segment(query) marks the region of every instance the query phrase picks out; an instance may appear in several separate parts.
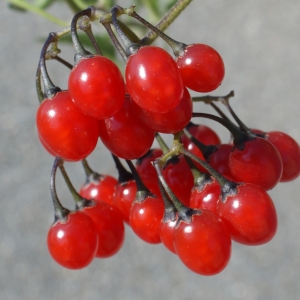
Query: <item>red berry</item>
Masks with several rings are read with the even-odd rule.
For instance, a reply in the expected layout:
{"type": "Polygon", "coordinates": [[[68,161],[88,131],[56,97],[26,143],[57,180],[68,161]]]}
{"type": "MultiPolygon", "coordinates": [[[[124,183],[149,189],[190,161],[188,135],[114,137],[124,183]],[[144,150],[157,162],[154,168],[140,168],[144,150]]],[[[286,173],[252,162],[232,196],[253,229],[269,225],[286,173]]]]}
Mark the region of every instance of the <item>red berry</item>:
{"type": "Polygon", "coordinates": [[[194,179],[191,171],[188,165],[183,156],[179,156],[179,159],[172,159],[163,170],[163,175],[167,183],[173,192],[179,199],[184,205],[189,206],[190,194],[194,184],[194,179]]]}
{"type": "Polygon", "coordinates": [[[244,147],[241,151],[236,147],[231,153],[229,159],[229,168],[236,181],[252,183],[260,186],[266,190],[272,189],[280,180],[282,172],[282,161],[278,150],[268,141],[262,138],[255,138],[254,140],[250,140],[244,143],[244,147]]]}
{"type": "Polygon", "coordinates": [[[165,113],[175,108],[178,104],[183,94],[183,83],[175,61],[174,60],[171,55],[161,48],[153,46],[145,46],[140,48],[137,52],[129,57],[125,70],[126,84],[127,89],[132,98],[142,109],[156,113],[165,113]]]}
{"type": "Polygon", "coordinates": [[[124,99],[125,91],[125,87],[122,75],[117,66],[109,59],[103,56],[95,56],[91,57],[83,58],[75,65],[70,74],[68,84],[69,92],[75,104],[85,113],[97,119],[102,119],[110,117],[121,109],[124,99]]]}
{"type": "Polygon", "coordinates": [[[113,200],[115,189],[115,187],[118,182],[115,178],[109,175],[101,175],[96,178],[93,178],[93,180],[90,180],[84,184],[81,188],[79,193],[83,198],[91,200],[92,199],[96,201],[103,201],[113,206],[113,200]]]}
{"type": "Polygon", "coordinates": [[[129,219],[130,211],[132,204],[135,199],[137,188],[135,180],[130,180],[130,181],[123,183],[118,183],[115,188],[114,201],[114,207],[116,207],[121,213],[123,217],[123,220],[127,223],[129,223],[129,219]]]}
{"type": "Polygon", "coordinates": [[[62,92],[58,92],[54,98],[44,100],[39,107],[37,113],[36,118],[38,133],[41,139],[49,151],[57,156],[69,161],[76,161],[81,160],[87,156],[93,151],[97,144],[99,131],[98,126],[98,120],[84,114],[72,101],[68,91],[64,91],[62,92]]]}
{"type": "Polygon", "coordinates": [[[223,270],[227,265],[230,259],[231,251],[231,242],[230,235],[226,227],[214,213],[203,209],[200,214],[194,214],[190,223],[182,221],[180,223],[174,234],[174,244],[177,254],[183,263],[191,270],[199,274],[208,276],[217,274],[223,270]]]}
{"type": "MultiPolygon", "coordinates": [[[[187,126],[187,129],[193,137],[203,144],[208,146],[213,145],[217,145],[221,143],[221,141],[218,135],[211,128],[204,125],[191,123],[187,126]]],[[[205,160],[205,159],[200,149],[190,140],[184,135],[181,138],[183,144],[185,148],[186,149],[193,154],[199,158],[203,160],[205,160]]],[[[198,168],[203,172],[207,172],[200,164],[196,163],[195,163],[198,168]]]]}
{"type": "Polygon", "coordinates": [[[230,180],[233,180],[233,176],[230,170],[229,165],[229,160],[230,154],[233,149],[233,146],[229,144],[221,144],[217,146],[217,150],[210,155],[208,159],[208,163],[218,172],[225,177],[230,180]]]}
{"type": "Polygon", "coordinates": [[[192,116],[193,104],[192,100],[188,91],[185,87],[184,92],[182,97],[180,101],[177,106],[168,112],[164,113],[156,113],[149,111],[144,110],[137,105],[133,105],[137,116],[150,128],[157,132],[164,133],[175,133],[181,131],[189,122],[192,116]]]}
{"type": "Polygon", "coordinates": [[[123,244],[124,240],[124,225],[121,213],[108,204],[102,201],[97,201],[99,202],[94,202],[94,205],[84,207],[81,211],[89,216],[94,223],[96,231],[98,235],[99,241],[98,249],[96,253],[96,257],[100,258],[104,258],[109,257],[117,253],[120,249],[123,244]]]}
{"type": "Polygon", "coordinates": [[[219,201],[217,207],[218,213],[229,229],[232,239],[239,243],[247,245],[260,245],[269,242],[275,235],[277,228],[277,216],[275,207],[271,198],[264,189],[256,185],[245,183],[237,186],[238,192],[234,195],[228,195],[224,201],[225,202],[219,201]]]}
{"type": "Polygon", "coordinates": [[[177,223],[177,219],[173,221],[166,221],[166,222],[162,220],[161,222],[160,229],[160,235],[161,241],[167,249],[176,254],[176,251],[174,245],[174,237],[175,227],[177,223]]]}
{"type": "Polygon", "coordinates": [[[160,157],[164,154],[163,153],[161,149],[150,149],[148,153],[144,156],[139,158],[136,163],[136,169],[141,177],[144,179],[145,178],[155,180],[157,180],[157,173],[152,163],[155,159],[160,157]]]}
{"type": "Polygon", "coordinates": [[[141,201],[134,201],[131,207],[130,214],[129,223],[134,232],[143,240],[148,243],[156,244],[161,242],[159,231],[160,227],[160,224],[164,214],[164,205],[162,199],[153,195],[149,195],[147,198],[141,201]]]}
{"type": "Polygon", "coordinates": [[[274,145],[279,152],[282,160],[283,166],[283,170],[282,175],[279,182],[285,182],[290,181],[298,177],[300,173],[300,149],[298,143],[290,136],[282,132],[276,131],[266,132],[266,139],[274,145]]]}
{"type": "Polygon", "coordinates": [[[212,178],[212,181],[207,183],[200,189],[198,187],[194,187],[191,192],[190,202],[190,206],[191,208],[202,209],[206,209],[211,211],[215,213],[217,212],[217,203],[219,199],[221,192],[221,188],[219,184],[216,180],[212,178]]]}
{"type": "Polygon", "coordinates": [[[144,155],[151,147],[154,140],[155,132],[138,119],[133,110],[131,105],[129,96],[126,96],[122,109],[112,116],[112,117],[99,121],[99,136],[106,147],[116,156],[129,160],[135,159],[144,155]]]}
{"type": "Polygon", "coordinates": [[[216,89],[221,83],[224,77],[225,69],[223,61],[221,57],[217,51],[211,47],[207,45],[201,44],[191,44],[184,50],[184,54],[178,57],[176,61],[185,86],[195,91],[204,93],[205,92],[210,92],[216,89]]]}
{"type": "Polygon", "coordinates": [[[98,248],[98,237],[95,226],[91,219],[84,213],[77,211],[76,212],[70,213],[66,222],[56,221],[49,230],[47,240],[48,248],[51,255],[55,261],[64,267],[71,269],[80,269],[89,265],[94,258],[98,248]]]}

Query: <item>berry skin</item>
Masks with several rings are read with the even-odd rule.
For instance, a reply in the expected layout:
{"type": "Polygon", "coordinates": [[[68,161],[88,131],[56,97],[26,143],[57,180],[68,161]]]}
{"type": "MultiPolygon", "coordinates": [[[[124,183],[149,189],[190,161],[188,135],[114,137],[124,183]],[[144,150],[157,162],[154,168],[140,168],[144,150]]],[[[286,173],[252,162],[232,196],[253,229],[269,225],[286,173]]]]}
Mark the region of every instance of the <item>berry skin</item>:
{"type": "Polygon", "coordinates": [[[300,172],[300,148],[297,142],[293,138],[286,134],[282,132],[276,131],[266,132],[266,139],[270,142],[276,147],[280,154],[282,160],[283,166],[283,170],[281,178],[280,177],[280,182],[285,182],[293,180],[299,176],[300,172]]]}
{"type": "Polygon", "coordinates": [[[77,161],[81,160],[87,156],[93,151],[97,144],[99,131],[98,126],[98,120],[86,115],[73,103],[68,91],[63,91],[57,93],[53,99],[47,99],[42,102],[38,109],[36,116],[36,122],[39,136],[50,153],[52,153],[68,161],[77,161]]]}
{"type": "Polygon", "coordinates": [[[130,97],[126,95],[122,109],[117,112],[116,114],[109,118],[99,121],[99,136],[106,147],[116,156],[129,160],[135,159],[140,157],[147,153],[147,152],[151,147],[154,140],[155,132],[138,119],[135,115],[130,102],[130,97]]]}
{"type": "Polygon", "coordinates": [[[220,219],[214,213],[207,210],[201,210],[201,214],[194,214],[190,223],[181,221],[179,225],[175,230],[174,235],[174,244],[176,252],[180,259],[188,268],[197,273],[202,275],[209,276],[220,273],[227,265],[230,259],[231,253],[231,240],[230,235],[227,229],[220,219]]]}
{"type": "Polygon", "coordinates": [[[116,65],[109,59],[103,56],[95,56],[91,57],[83,58],[74,67],[71,72],[69,77],[68,86],[69,92],[75,104],[85,113],[97,119],[102,119],[110,117],[118,111],[120,110],[124,101],[125,87],[121,73],[116,65]]]}
{"type": "Polygon", "coordinates": [[[81,188],[79,192],[79,193],[83,198],[88,199],[92,199],[96,201],[103,201],[113,206],[113,201],[115,189],[115,187],[118,182],[115,178],[109,175],[100,175],[100,176],[96,178],[91,181],[86,182],[81,188]]]}
{"type": "Polygon", "coordinates": [[[94,258],[98,248],[98,236],[93,221],[85,214],[76,210],[76,212],[70,213],[66,222],[56,221],[49,230],[47,238],[48,249],[51,255],[56,262],[66,268],[73,269],[80,269],[89,265],[94,258]]]}
{"type": "Polygon", "coordinates": [[[185,87],[184,92],[182,97],[178,105],[174,108],[168,112],[164,113],[155,113],[141,109],[139,106],[134,103],[133,104],[137,116],[150,128],[157,132],[169,134],[178,132],[182,130],[189,122],[192,116],[193,104],[192,100],[188,91],[185,87]]]}
{"type": "Polygon", "coordinates": [[[118,183],[115,188],[114,201],[114,207],[116,207],[121,213],[123,217],[123,220],[127,223],[129,223],[130,210],[133,202],[135,199],[137,188],[135,180],[131,180],[124,183],[118,183]]]}
{"type": "MultiPolygon", "coordinates": [[[[213,145],[218,145],[222,142],[216,132],[209,127],[204,125],[191,123],[187,126],[187,129],[191,135],[203,144],[208,146],[213,145]]],[[[190,140],[184,135],[181,138],[183,144],[186,149],[193,154],[199,158],[203,160],[205,160],[203,154],[199,148],[190,140]]],[[[195,163],[198,168],[203,172],[208,172],[200,165],[201,164],[195,163]]]]}
{"type": "Polygon", "coordinates": [[[98,235],[99,241],[98,250],[97,248],[96,257],[101,258],[106,258],[111,256],[117,253],[123,245],[125,232],[124,225],[121,213],[117,210],[108,204],[102,201],[97,201],[99,202],[94,202],[94,205],[84,207],[81,211],[91,218],[95,226],[98,235]]]}
{"type": "Polygon", "coordinates": [[[194,185],[194,179],[190,168],[185,160],[183,156],[179,155],[178,159],[171,159],[163,169],[163,175],[168,185],[171,189],[175,195],[184,205],[189,206],[191,191],[194,185]]]}
{"type": "Polygon", "coordinates": [[[177,223],[177,219],[173,220],[175,221],[166,221],[166,223],[163,219],[161,222],[160,229],[160,235],[161,241],[167,249],[171,251],[172,253],[176,254],[176,251],[174,245],[174,237],[175,227],[177,223]]]}
{"type": "Polygon", "coordinates": [[[282,173],[282,161],[278,150],[268,141],[262,138],[257,138],[244,143],[244,149],[240,150],[236,148],[231,152],[229,159],[229,167],[232,174],[237,182],[248,182],[260,186],[266,190],[272,189],[280,180],[282,173]]]}
{"type": "Polygon", "coordinates": [[[133,100],[138,105],[143,109],[155,113],[165,113],[175,108],[178,104],[183,94],[184,88],[181,77],[176,64],[171,55],[161,48],[153,46],[145,46],[140,48],[137,52],[129,57],[125,71],[126,85],[127,89],[133,100]]]}
{"type": "Polygon", "coordinates": [[[229,144],[221,144],[217,146],[217,150],[210,155],[208,159],[208,163],[218,172],[225,177],[230,180],[233,180],[233,176],[231,173],[229,166],[229,160],[230,154],[233,149],[233,146],[229,144]]]}
{"type": "Polygon", "coordinates": [[[248,183],[237,185],[238,192],[234,195],[228,195],[223,203],[220,199],[217,205],[217,212],[228,228],[233,240],[239,243],[247,245],[260,245],[269,242],[275,235],[277,228],[277,215],[275,207],[272,200],[265,190],[259,186],[248,183]]]}
{"type": "Polygon", "coordinates": [[[178,57],[176,61],[185,86],[195,91],[204,93],[213,91],[220,85],[224,77],[225,73],[225,69],[223,61],[221,57],[217,51],[211,47],[207,45],[203,44],[191,44],[184,50],[184,54],[178,57]]]}
{"type": "Polygon", "coordinates": [[[145,178],[158,181],[157,180],[157,173],[152,163],[155,159],[160,157],[164,154],[163,153],[161,149],[150,149],[148,153],[144,156],[139,158],[136,163],[136,169],[144,181],[144,177],[145,178]]]}
{"type": "Polygon", "coordinates": [[[131,207],[130,214],[129,223],[135,234],[139,236],[143,240],[148,243],[152,244],[156,244],[161,243],[160,234],[159,235],[160,224],[164,214],[164,207],[163,200],[160,198],[150,194],[147,198],[141,201],[134,201],[131,207]]]}
{"type": "Polygon", "coordinates": [[[221,192],[221,188],[218,182],[214,179],[212,179],[212,181],[206,184],[200,189],[197,187],[193,187],[192,192],[191,190],[190,205],[191,208],[202,209],[206,209],[211,211],[215,213],[217,213],[217,203],[219,199],[221,192]]]}

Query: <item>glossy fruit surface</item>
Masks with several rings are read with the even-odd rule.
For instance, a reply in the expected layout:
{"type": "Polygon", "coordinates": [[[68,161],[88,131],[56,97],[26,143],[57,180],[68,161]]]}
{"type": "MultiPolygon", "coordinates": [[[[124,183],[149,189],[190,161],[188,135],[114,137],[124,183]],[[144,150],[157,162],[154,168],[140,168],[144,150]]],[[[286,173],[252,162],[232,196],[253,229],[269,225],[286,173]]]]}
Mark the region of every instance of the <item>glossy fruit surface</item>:
{"type": "Polygon", "coordinates": [[[193,104],[192,100],[188,91],[185,87],[184,92],[182,97],[180,101],[177,106],[168,112],[164,113],[155,113],[141,109],[138,105],[134,105],[134,107],[136,114],[146,125],[154,130],[154,131],[162,133],[175,133],[181,131],[189,122],[192,116],[193,104]]]}
{"type": "Polygon", "coordinates": [[[298,143],[290,136],[285,133],[277,131],[266,132],[266,139],[274,145],[279,152],[282,160],[283,166],[283,170],[282,175],[279,182],[285,182],[290,181],[298,177],[300,173],[300,148],[298,143]]]}
{"type": "Polygon", "coordinates": [[[81,212],[77,211],[69,214],[68,219],[65,223],[58,221],[53,224],[49,230],[47,240],[48,248],[51,255],[56,262],[65,267],[71,269],[80,269],[89,265],[94,258],[98,247],[98,236],[93,222],[88,216],[81,212]]]}
{"type": "Polygon", "coordinates": [[[115,187],[117,183],[117,179],[109,175],[100,175],[99,177],[95,178],[92,180],[90,180],[83,185],[80,190],[79,193],[83,198],[91,200],[92,199],[96,201],[103,201],[113,206],[113,202],[115,187]]]}
{"type": "Polygon", "coordinates": [[[57,95],[52,99],[47,99],[42,102],[39,107],[36,116],[36,122],[39,136],[50,151],[57,156],[69,161],[76,161],[81,160],[87,156],[93,151],[97,144],[99,131],[98,126],[98,121],[95,119],[82,113],[82,112],[72,101],[68,91],[57,92],[57,95]]]}
{"type": "Polygon", "coordinates": [[[225,226],[214,213],[204,209],[200,215],[193,215],[191,224],[181,221],[179,227],[175,229],[174,238],[174,244],[177,254],[183,263],[191,270],[199,274],[208,276],[217,274],[223,270],[227,265],[230,259],[231,253],[231,240],[229,232],[225,226]]]}
{"type": "Polygon", "coordinates": [[[109,59],[103,56],[92,56],[94,57],[83,58],[76,64],[69,75],[68,86],[69,92],[75,104],[85,113],[97,119],[102,119],[110,117],[118,111],[122,106],[124,99],[125,91],[125,87],[122,75],[117,66],[109,59]]]}
{"type": "Polygon", "coordinates": [[[230,170],[229,165],[229,159],[232,149],[233,151],[233,146],[229,144],[219,144],[216,151],[211,154],[208,159],[208,162],[215,170],[228,179],[233,179],[233,176],[230,170]]]}
{"type": "Polygon", "coordinates": [[[134,201],[131,208],[130,213],[129,223],[135,234],[139,236],[143,240],[148,243],[153,244],[157,244],[161,242],[159,231],[161,221],[163,217],[164,213],[164,207],[163,200],[158,197],[152,197],[150,194],[147,198],[140,202],[138,201],[134,201]]]}
{"type": "Polygon", "coordinates": [[[211,47],[207,45],[203,44],[192,44],[187,47],[184,51],[183,55],[178,57],[176,61],[185,86],[195,91],[204,93],[205,92],[209,92],[215,90],[221,83],[224,77],[225,73],[225,69],[223,61],[221,57],[217,51],[211,47]]]}
{"type": "Polygon", "coordinates": [[[160,235],[161,241],[167,249],[171,251],[172,253],[176,254],[176,251],[174,245],[174,237],[175,227],[177,223],[177,219],[173,220],[175,221],[168,221],[164,222],[163,220],[161,221],[160,230],[160,235]]]}
{"type": "Polygon", "coordinates": [[[121,213],[123,217],[123,220],[127,223],[129,223],[129,219],[130,211],[132,204],[135,199],[136,191],[137,193],[137,188],[135,180],[131,180],[124,183],[118,183],[115,188],[114,201],[114,207],[116,207],[121,213]]]}
{"type": "Polygon", "coordinates": [[[107,203],[98,201],[99,202],[93,202],[96,204],[94,206],[84,207],[81,211],[86,214],[91,218],[94,223],[98,236],[99,240],[98,249],[96,253],[96,257],[100,258],[104,258],[109,257],[117,253],[120,249],[123,244],[125,232],[124,225],[121,213],[107,203]]]}
{"type": "Polygon", "coordinates": [[[275,235],[277,228],[277,215],[275,207],[271,198],[264,189],[256,185],[245,183],[238,186],[238,190],[237,195],[227,196],[225,202],[219,201],[217,207],[218,213],[229,229],[232,239],[239,243],[247,245],[260,245],[269,242],[275,235]]]}
{"type": "Polygon", "coordinates": [[[155,159],[161,157],[163,154],[162,150],[158,148],[154,148],[156,149],[150,149],[148,153],[144,156],[140,158],[136,161],[136,168],[139,174],[143,179],[145,178],[155,180],[157,180],[157,173],[152,163],[155,159]]]}
{"type": "Polygon", "coordinates": [[[236,148],[231,152],[229,159],[229,168],[236,181],[252,183],[260,186],[267,190],[272,189],[280,180],[282,173],[282,161],[278,150],[268,141],[262,138],[258,138],[245,142],[243,151],[236,148]]]}
{"type": "Polygon", "coordinates": [[[138,119],[135,115],[131,105],[129,96],[126,96],[122,108],[115,114],[112,117],[99,121],[99,136],[106,147],[116,156],[129,160],[135,159],[140,157],[147,153],[147,152],[151,147],[154,140],[155,132],[138,119]]]}
{"type": "Polygon", "coordinates": [[[142,109],[156,113],[165,113],[175,108],[178,104],[183,94],[183,83],[175,61],[174,60],[171,55],[161,48],[153,46],[144,46],[139,49],[137,53],[130,56],[127,62],[125,71],[126,85],[128,91],[132,98],[142,109]]]}
{"type": "MultiPolygon", "coordinates": [[[[198,140],[205,145],[217,145],[221,143],[221,141],[219,137],[215,131],[209,127],[205,125],[199,124],[193,124],[188,125],[187,128],[191,135],[192,135],[198,140]]],[[[196,155],[196,150],[194,153],[194,148],[196,147],[186,136],[182,136],[182,141],[186,149],[190,151],[196,155]]]]}
{"type": "Polygon", "coordinates": [[[189,206],[190,196],[194,183],[194,179],[191,171],[187,163],[181,154],[177,159],[172,159],[163,170],[163,175],[168,185],[176,196],[184,205],[189,206]]]}
{"type": "MultiPolygon", "coordinates": [[[[213,145],[217,145],[221,143],[221,141],[219,137],[216,132],[209,127],[201,124],[196,124],[190,123],[187,127],[187,129],[193,137],[197,139],[198,141],[207,146],[213,145]]],[[[200,149],[190,140],[184,135],[181,138],[183,144],[186,149],[193,154],[202,160],[205,160],[204,156],[200,149]]],[[[200,164],[196,163],[195,163],[198,168],[203,172],[207,172],[200,164]]]]}
{"type": "Polygon", "coordinates": [[[218,182],[214,179],[212,179],[212,181],[208,183],[207,183],[200,189],[194,186],[191,192],[190,202],[190,206],[191,208],[202,209],[206,209],[211,211],[215,213],[217,212],[217,203],[219,199],[221,192],[221,188],[218,182]]]}

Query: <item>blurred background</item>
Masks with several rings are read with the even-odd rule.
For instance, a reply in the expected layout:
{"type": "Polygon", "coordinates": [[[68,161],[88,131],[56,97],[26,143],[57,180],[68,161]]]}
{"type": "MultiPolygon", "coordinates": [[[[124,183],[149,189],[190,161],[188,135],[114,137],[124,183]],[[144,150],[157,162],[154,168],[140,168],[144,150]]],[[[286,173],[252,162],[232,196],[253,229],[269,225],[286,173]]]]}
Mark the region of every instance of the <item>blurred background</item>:
{"type": "MultiPolygon", "coordinates": [[[[279,225],[277,234],[271,242],[263,246],[249,247],[233,243],[232,257],[228,266],[221,274],[211,277],[203,277],[191,272],[172,254],[161,245],[149,245],[138,239],[127,226],[124,246],[116,256],[103,260],[95,259],[89,267],[79,271],[71,271],[58,266],[49,255],[46,244],[47,232],[53,221],[53,210],[49,188],[49,182],[53,159],[39,144],[35,123],[35,114],[38,107],[38,101],[35,90],[35,74],[41,48],[44,40],[50,31],[56,31],[62,27],[30,12],[22,13],[9,9],[7,1],[0,1],[0,97],[1,101],[0,118],[0,163],[1,168],[0,191],[0,299],[147,299],[171,299],[176,300],[205,299],[300,299],[299,280],[300,259],[299,178],[292,182],[277,185],[270,193],[278,212],[279,225]]],[[[300,106],[298,102],[300,94],[300,2],[296,0],[254,0],[250,1],[228,0],[198,0],[191,3],[166,32],[176,39],[187,44],[196,42],[209,44],[219,51],[225,62],[226,75],[222,85],[211,95],[225,95],[231,90],[236,91],[231,103],[236,112],[247,125],[267,131],[276,130],[284,131],[300,142],[300,106]]],[[[116,175],[113,163],[107,150],[100,143],[89,159],[91,166],[98,172],[116,175]]],[[[69,70],[55,62],[49,62],[49,73],[55,84],[65,89],[69,70]]],[[[80,163],[66,164],[66,168],[75,186],[79,188],[85,182],[85,175],[80,163]]],[[[74,13],[63,3],[58,1],[46,11],[69,23],[74,13]]],[[[73,208],[72,198],[58,173],[57,181],[59,197],[67,207],[73,208]]],[[[210,121],[194,120],[211,126],[218,132],[224,142],[228,142],[229,136],[224,129],[210,121]]],[[[64,59],[73,62],[72,47],[66,44],[61,47],[64,59]]],[[[202,104],[196,104],[194,110],[213,112],[202,104]]],[[[119,0],[118,5],[129,5],[135,2],[119,0]]]]}

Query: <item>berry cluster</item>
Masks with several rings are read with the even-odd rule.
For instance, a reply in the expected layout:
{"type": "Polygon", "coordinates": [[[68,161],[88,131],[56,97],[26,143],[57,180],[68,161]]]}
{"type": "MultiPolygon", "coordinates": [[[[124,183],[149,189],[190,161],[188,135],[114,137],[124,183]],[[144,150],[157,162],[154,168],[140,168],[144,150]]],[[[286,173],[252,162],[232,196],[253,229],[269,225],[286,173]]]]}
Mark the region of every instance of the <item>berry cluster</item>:
{"type": "Polygon", "coordinates": [[[68,90],[62,91],[52,83],[46,69],[45,58],[51,56],[57,59],[57,44],[64,31],[50,34],[42,50],[37,75],[37,90],[41,102],[36,115],[38,135],[43,146],[55,159],[51,177],[51,190],[55,213],[55,220],[48,233],[48,248],[53,258],[65,268],[78,269],[87,266],[95,257],[102,258],[108,257],[118,252],[124,242],[124,223],[128,224],[139,238],[148,243],[155,244],[162,243],[182,261],[191,270],[202,275],[213,275],[222,271],[230,260],[232,240],[245,245],[259,245],[269,242],[275,235],[277,228],[277,216],[274,204],[267,192],[281,182],[294,180],[300,173],[300,149],[298,143],[288,135],[279,131],[267,132],[248,128],[235,114],[229,103],[233,92],[223,97],[191,97],[188,89],[202,93],[212,92],[221,84],[225,72],[222,58],[215,49],[203,44],[186,45],[172,39],[142,18],[134,11],[134,7],[127,9],[116,6],[109,12],[101,12],[91,7],[75,15],[70,28],[75,54],[74,66],[59,58],[71,70],[68,81],[68,90]],[[103,56],[91,33],[90,22],[98,18],[126,62],[124,77],[114,62],[103,56]],[[93,171],[85,159],[95,148],[99,138],[112,155],[119,174],[118,180],[109,175],[101,175],[93,171]],[[174,57],[162,48],[150,45],[147,39],[140,39],[116,18],[123,14],[135,18],[165,40],[172,48],[174,57]],[[63,207],[57,196],[55,186],[56,168],[60,169],[76,203],[76,209],[72,212],[63,207]],[[64,168],[63,161],[82,161],[87,177],[86,182],[77,194],[64,168]],[[192,123],[191,119],[197,117],[208,118],[220,123],[230,131],[232,140],[224,145],[213,130],[205,126],[192,123]],[[87,53],[78,38],[77,27],[87,32],[96,49],[96,54],[87,53]],[[201,101],[212,106],[220,116],[193,112],[193,101],[201,101]],[[169,150],[159,133],[174,134],[173,144],[169,150]],[[223,103],[235,122],[231,121],[216,103],[223,103]],[[151,149],[155,137],[161,148],[151,149]],[[120,159],[126,160],[130,173],[123,165],[120,159]],[[112,30],[112,24],[118,35],[119,40],[112,30]],[[40,77],[44,85],[44,93],[41,88],[40,77]]]}

